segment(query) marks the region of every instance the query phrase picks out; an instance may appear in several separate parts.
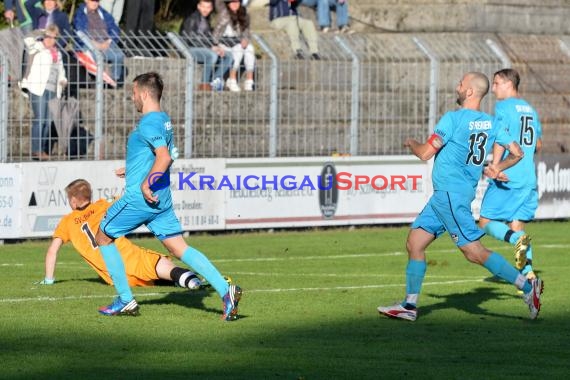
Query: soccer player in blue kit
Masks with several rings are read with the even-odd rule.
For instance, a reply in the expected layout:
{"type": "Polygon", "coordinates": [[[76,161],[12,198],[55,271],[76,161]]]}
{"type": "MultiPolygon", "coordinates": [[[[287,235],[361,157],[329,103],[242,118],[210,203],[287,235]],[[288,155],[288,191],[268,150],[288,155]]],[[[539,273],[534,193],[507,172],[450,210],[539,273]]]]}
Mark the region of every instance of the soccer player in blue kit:
{"type": "Polygon", "coordinates": [[[531,319],[535,319],[540,309],[540,298],[542,291],[542,281],[537,278],[528,280],[521,274],[501,255],[489,250],[481,244],[480,239],[485,233],[477,226],[471,212],[471,203],[475,196],[476,187],[483,170],[486,156],[494,143],[504,146],[510,153],[499,163],[492,163],[487,167],[486,174],[496,179],[500,172],[518,162],[523,156],[522,150],[502,125],[497,124],[490,115],[480,111],[480,103],[489,90],[489,80],[483,73],[471,72],[464,75],[456,89],[460,109],[445,114],[438,123],[432,136],[424,144],[409,138],[404,144],[421,160],[428,160],[435,156],[432,175],[434,192],[427,204],[413,223],[407,239],[408,262],[406,270],[406,297],[401,303],[385,307],[381,306],[377,308],[378,312],[390,317],[413,321],[417,319],[417,302],[427,267],[425,249],[446,230],[467,260],[483,266],[493,274],[513,284],[524,293],[524,301],[528,305],[531,319]]]}
{"type": "Polygon", "coordinates": [[[171,121],[168,115],[161,111],[160,102],[164,85],[160,75],[154,72],[149,72],[136,77],[133,82],[132,100],[137,110],[142,116],[137,126],[128,136],[125,174],[126,182],[124,195],[110,207],[101,223],[95,238],[118,295],[112,304],[99,308],[101,314],[110,316],[121,315],[139,315],[139,307],[133,296],[127,281],[124,264],[114,243],[115,239],[132,231],[143,224],[159,239],[169,252],[191,267],[208,281],[223,300],[223,319],[229,322],[238,318],[237,309],[242,292],[239,286],[229,284],[207,258],[199,251],[187,245],[182,236],[181,226],[173,210],[171,192],[169,186],[169,170],[173,161],[177,156],[177,150],[174,145],[171,121]]]}
{"type": "MultiPolygon", "coordinates": [[[[493,79],[492,90],[498,101],[495,107],[495,114],[507,127],[511,136],[516,137],[524,153],[523,159],[516,165],[503,171],[509,181],[491,181],[487,189],[482,202],[479,224],[487,234],[499,240],[503,240],[515,246],[515,267],[520,270],[522,274],[531,279],[536,276],[532,268],[532,248],[530,244],[530,238],[524,231],[525,223],[533,220],[538,205],[537,182],[534,158],[534,154],[542,148],[542,127],[536,111],[532,106],[519,96],[518,88],[520,83],[520,76],[516,70],[508,68],[495,72],[493,79]]],[[[504,154],[504,149],[496,145],[493,151],[493,161],[498,162],[504,154]]]]}

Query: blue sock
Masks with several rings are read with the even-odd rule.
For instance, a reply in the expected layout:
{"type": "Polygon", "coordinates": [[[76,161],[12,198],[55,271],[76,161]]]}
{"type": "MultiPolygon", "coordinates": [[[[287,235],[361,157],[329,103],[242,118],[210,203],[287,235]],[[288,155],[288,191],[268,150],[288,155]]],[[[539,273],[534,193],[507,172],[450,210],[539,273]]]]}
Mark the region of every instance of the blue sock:
{"type": "Polygon", "coordinates": [[[115,288],[120,298],[124,302],[130,302],[133,298],[131,290],[129,286],[124,264],[119,252],[115,244],[112,243],[106,246],[100,246],[99,248],[110,276],[113,282],[115,288]]]}
{"type": "Polygon", "coordinates": [[[406,272],[406,299],[403,305],[408,304],[414,306],[416,306],[419,293],[420,293],[427,266],[425,261],[415,260],[409,260],[407,265],[406,272]]]}
{"type": "Polygon", "coordinates": [[[532,267],[532,245],[529,245],[526,255],[527,259],[527,263],[523,269],[522,272],[523,275],[525,275],[529,272],[533,270],[532,267]]]}
{"type": "Polygon", "coordinates": [[[483,265],[487,269],[494,275],[514,285],[518,288],[522,290],[526,294],[530,291],[532,287],[525,277],[520,274],[504,257],[497,253],[492,252],[488,259],[483,265]]]}
{"type": "Polygon", "coordinates": [[[220,296],[222,298],[227,293],[229,286],[227,282],[206,256],[199,251],[191,247],[188,247],[181,258],[183,262],[191,267],[211,284],[220,296]]]}
{"type": "Polygon", "coordinates": [[[519,237],[524,234],[524,231],[520,231],[516,232],[512,231],[507,225],[501,222],[497,221],[491,221],[484,226],[485,233],[493,237],[498,240],[505,241],[509,242],[511,244],[515,244],[519,237]]]}

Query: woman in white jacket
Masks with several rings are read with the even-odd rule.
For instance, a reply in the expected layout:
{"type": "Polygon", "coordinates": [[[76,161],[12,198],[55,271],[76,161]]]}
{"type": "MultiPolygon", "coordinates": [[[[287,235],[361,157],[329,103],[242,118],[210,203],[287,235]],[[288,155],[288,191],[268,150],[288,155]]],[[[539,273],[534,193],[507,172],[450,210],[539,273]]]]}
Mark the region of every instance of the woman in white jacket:
{"type": "Polygon", "coordinates": [[[22,88],[27,90],[30,96],[33,115],[31,135],[31,143],[32,159],[43,160],[49,159],[49,133],[52,119],[48,107],[49,101],[55,97],[60,98],[64,87],[67,83],[61,54],[56,47],[56,41],[59,34],[58,26],[51,24],[45,30],[41,39],[27,38],[25,42],[29,52],[28,71],[26,76],[22,81],[22,88]]]}

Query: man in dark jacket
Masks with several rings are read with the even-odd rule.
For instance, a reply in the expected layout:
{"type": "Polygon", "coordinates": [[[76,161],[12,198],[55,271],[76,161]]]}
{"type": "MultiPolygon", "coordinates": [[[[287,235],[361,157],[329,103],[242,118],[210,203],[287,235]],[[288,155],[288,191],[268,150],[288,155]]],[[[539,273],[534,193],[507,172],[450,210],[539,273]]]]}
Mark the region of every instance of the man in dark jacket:
{"type": "Polygon", "coordinates": [[[301,32],[306,40],[311,54],[311,58],[316,60],[320,59],[318,47],[318,35],[315,27],[312,21],[303,18],[299,16],[297,8],[301,4],[301,0],[270,0],[269,5],[269,12],[270,26],[278,30],[285,30],[289,37],[292,49],[296,54],[296,58],[303,59],[304,57],[300,35],[301,32]]]}
{"type": "Polygon", "coordinates": [[[212,0],[200,0],[197,6],[197,10],[191,14],[186,18],[181,26],[180,33],[190,46],[190,51],[196,62],[204,64],[202,82],[199,86],[199,90],[208,90],[223,91],[223,75],[229,70],[232,65],[233,60],[231,54],[227,54],[222,47],[214,44],[212,37],[212,30],[210,22],[210,16],[214,8],[212,0]],[[215,67],[215,71],[212,75],[215,67]]]}

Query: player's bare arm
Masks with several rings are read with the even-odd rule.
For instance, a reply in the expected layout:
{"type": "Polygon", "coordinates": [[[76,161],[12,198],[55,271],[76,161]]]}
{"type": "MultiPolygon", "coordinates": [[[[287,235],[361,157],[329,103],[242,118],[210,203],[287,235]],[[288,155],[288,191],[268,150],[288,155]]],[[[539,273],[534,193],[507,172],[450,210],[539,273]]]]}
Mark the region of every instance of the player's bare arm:
{"type": "Polygon", "coordinates": [[[165,173],[173,162],[169,151],[167,146],[162,146],[155,149],[155,159],[154,163],[147,176],[141,185],[141,190],[144,198],[149,202],[154,203],[158,202],[158,196],[154,195],[150,188],[149,179],[153,173],[165,173]]]}
{"type": "Polygon", "coordinates": [[[503,148],[509,151],[508,156],[504,159],[495,164],[494,162],[489,165],[488,169],[498,173],[506,169],[511,167],[521,160],[524,156],[524,153],[521,148],[519,144],[513,141],[508,145],[503,148]]]}
{"type": "Polygon", "coordinates": [[[443,145],[443,141],[438,135],[434,134],[429,140],[424,143],[421,143],[414,139],[410,138],[404,142],[404,146],[410,148],[411,152],[417,157],[424,161],[431,159],[443,145]]]}
{"type": "Polygon", "coordinates": [[[496,143],[494,143],[493,148],[493,157],[491,163],[494,165],[487,165],[484,170],[484,175],[490,178],[503,182],[508,182],[509,180],[508,176],[504,172],[497,170],[496,165],[500,162],[502,157],[504,153],[507,149],[507,147],[496,143]]]}
{"type": "Polygon", "coordinates": [[[60,238],[54,238],[51,243],[47,250],[45,258],[45,272],[44,283],[47,284],[51,279],[51,283],[53,283],[55,276],[55,269],[56,265],[57,257],[59,250],[63,244],[63,240],[60,238]]]}

